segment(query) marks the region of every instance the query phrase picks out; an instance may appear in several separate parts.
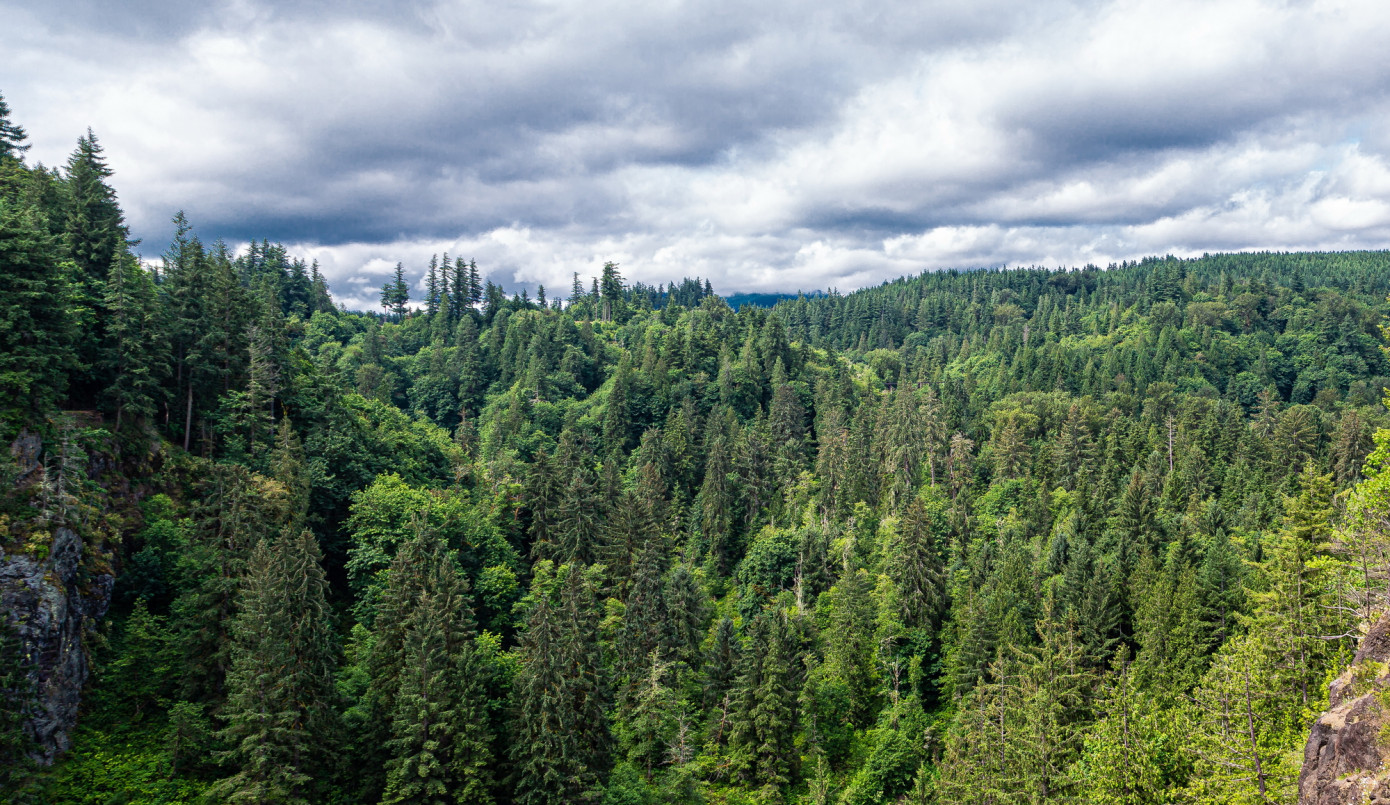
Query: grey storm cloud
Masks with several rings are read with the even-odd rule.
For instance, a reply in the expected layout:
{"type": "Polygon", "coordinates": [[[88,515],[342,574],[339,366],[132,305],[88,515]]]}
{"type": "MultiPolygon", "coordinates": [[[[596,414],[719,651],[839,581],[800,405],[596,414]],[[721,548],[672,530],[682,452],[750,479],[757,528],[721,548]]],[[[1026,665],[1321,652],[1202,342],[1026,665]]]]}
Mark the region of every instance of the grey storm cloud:
{"type": "Polygon", "coordinates": [[[847,289],[907,273],[950,266],[1102,263],[1154,253],[1188,254],[1227,249],[1382,248],[1390,231],[1390,57],[1390,8],[1377,0],[1136,0],[1020,3],[959,0],[893,4],[682,2],[217,2],[55,0],[14,6],[0,0],[13,45],[0,86],[35,145],[29,158],[57,165],[89,124],[105,144],[133,230],[153,255],[167,239],[172,212],[183,208],[202,235],[234,243],[269,237],[321,262],[340,299],[363,306],[398,259],[418,271],[435,251],[468,256],[506,285],[560,285],[612,259],[631,277],[654,283],[699,274],[725,290],[847,289]]]}

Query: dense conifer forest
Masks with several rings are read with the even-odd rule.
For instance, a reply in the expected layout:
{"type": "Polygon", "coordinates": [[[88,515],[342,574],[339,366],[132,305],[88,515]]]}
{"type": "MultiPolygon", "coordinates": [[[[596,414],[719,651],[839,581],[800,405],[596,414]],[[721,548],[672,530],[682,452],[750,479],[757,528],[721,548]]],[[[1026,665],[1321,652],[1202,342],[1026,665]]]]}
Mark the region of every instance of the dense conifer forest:
{"type": "Polygon", "coordinates": [[[0,518],[4,554],[45,553],[60,525],[83,538],[83,573],[115,575],[110,611],[84,639],[92,665],[70,749],[49,766],[38,763],[27,721],[32,658],[0,620],[0,785],[13,802],[484,803],[1201,803],[1290,802],[1307,731],[1367,626],[1390,602],[1390,418],[1381,400],[1390,372],[1382,334],[1390,288],[1390,253],[1235,254],[1078,268],[927,273],[863,290],[731,307],[703,280],[628,284],[617,265],[580,266],[563,301],[544,288],[508,296],[462,255],[398,269],[374,313],[341,310],[316,268],[264,240],[240,249],[204,241],[181,213],[161,260],[137,260],[99,141],[89,131],[58,169],[25,162],[25,134],[0,101],[0,423],[6,444],[27,433],[42,439],[41,473],[24,483],[7,464],[0,518]]]}

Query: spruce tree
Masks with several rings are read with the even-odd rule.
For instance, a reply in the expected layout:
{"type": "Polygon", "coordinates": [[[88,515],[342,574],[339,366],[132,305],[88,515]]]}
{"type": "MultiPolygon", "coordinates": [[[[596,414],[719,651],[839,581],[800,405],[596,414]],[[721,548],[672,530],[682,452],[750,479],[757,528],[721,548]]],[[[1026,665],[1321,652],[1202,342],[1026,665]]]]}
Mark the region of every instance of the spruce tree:
{"type": "Polygon", "coordinates": [[[32,766],[31,753],[36,749],[26,723],[33,707],[33,681],[26,663],[23,642],[12,626],[8,617],[0,618],[0,793],[15,792],[26,777],[32,766]]]}
{"type": "Polygon", "coordinates": [[[708,655],[704,660],[705,676],[705,708],[717,708],[729,693],[735,681],[742,659],[742,647],[732,619],[726,616],[720,618],[714,628],[708,655]]]}
{"type": "Polygon", "coordinates": [[[1332,602],[1332,570],[1326,557],[1331,537],[1332,493],[1331,475],[1321,475],[1310,460],[1298,479],[1299,494],[1286,500],[1285,522],[1261,567],[1266,588],[1253,594],[1252,629],[1265,638],[1278,654],[1279,675],[1292,704],[1310,706],[1337,643],[1322,638],[1348,632],[1332,602]]]}
{"type": "Polygon", "coordinates": [[[937,520],[944,515],[939,504],[934,498],[930,510],[920,494],[909,503],[898,525],[896,549],[889,555],[887,569],[898,588],[899,614],[905,625],[915,628],[929,628],[936,624],[946,604],[944,570],[936,544],[937,520]]]}
{"type": "Polygon", "coordinates": [[[1297,712],[1288,710],[1288,695],[1279,688],[1278,672],[1269,661],[1270,655],[1259,634],[1234,636],[1221,650],[1194,695],[1184,732],[1190,736],[1191,749],[1197,760],[1188,790],[1197,801],[1274,802],[1292,798],[1294,782],[1298,772],[1290,748],[1306,734],[1306,725],[1297,712]]]}
{"type": "Polygon", "coordinates": [[[733,528],[733,517],[734,499],[729,480],[732,469],[726,435],[716,416],[711,416],[707,438],[708,450],[703,481],[699,494],[701,530],[716,570],[722,574],[728,573],[736,562],[733,528]]]}
{"type": "Polygon", "coordinates": [[[791,781],[793,766],[792,744],[796,717],[796,693],[791,684],[792,658],[785,613],[767,609],[754,620],[750,650],[744,657],[740,674],[732,693],[729,740],[729,767],[743,782],[762,788],[767,796],[773,796],[791,781]]]}
{"type": "Polygon", "coordinates": [[[1127,648],[1116,653],[1110,672],[1099,687],[1095,699],[1096,722],[1085,738],[1085,748],[1077,769],[1077,781],[1083,801],[1100,805],[1144,805],[1163,801],[1166,791],[1180,778],[1184,758],[1164,722],[1165,714],[1155,708],[1152,699],[1146,696],[1131,671],[1127,648]]]}
{"type": "Polygon", "coordinates": [[[659,536],[648,539],[637,560],[631,589],[627,596],[623,622],[617,640],[617,661],[620,674],[628,677],[631,684],[648,668],[654,651],[660,648],[663,626],[671,618],[664,599],[662,581],[665,559],[659,536]]]}

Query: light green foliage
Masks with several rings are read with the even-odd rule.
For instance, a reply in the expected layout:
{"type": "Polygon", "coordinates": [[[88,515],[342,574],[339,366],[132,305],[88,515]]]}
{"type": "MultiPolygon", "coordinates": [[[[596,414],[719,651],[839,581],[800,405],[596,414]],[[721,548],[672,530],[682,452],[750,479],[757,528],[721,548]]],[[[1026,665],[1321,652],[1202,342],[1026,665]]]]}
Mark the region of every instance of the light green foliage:
{"type": "Polygon", "coordinates": [[[1187,722],[1196,761],[1189,794],[1203,801],[1230,803],[1293,803],[1296,799],[1295,783],[1298,770],[1292,748],[1304,738],[1304,720],[1290,710],[1288,691],[1279,684],[1279,674],[1259,636],[1234,637],[1217,655],[1201,686],[1195,692],[1187,722]]]}
{"type": "MultiPolygon", "coordinates": [[[[431,260],[420,311],[407,299],[422,266],[402,265],[383,290],[387,316],[336,310],[322,275],[278,244],[204,245],[181,213],[157,274],[133,261],[104,155],[90,134],[63,171],[23,163],[25,133],[0,102],[0,411],[8,444],[22,427],[41,439],[37,465],[8,462],[0,516],[5,548],[59,566],[45,513],[81,529],[72,590],[98,594],[108,569],[118,572],[108,629],[90,633],[94,671],[74,749],[53,771],[18,775],[50,801],[179,800],[217,783],[212,801],[623,803],[1289,802],[1297,749],[1355,635],[1390,599],[1385,480],[1390,418],[1376,403],[1390,370],[1379,336],[1390,286],[1385,253],[1214,255],[1068,270],[933,272],[864,289],[732,307],[698,279],[656,287],[625,280],[616,265],[579,267],[566,303],[542,307],[458,256],[431,260]],[[100,412],[105,430],[81,459],[54,430],[59,410],[100,412]]],[[[0,658],[8,714],[0,722],[0,754],[17,759],[33,690],[23,646],[0,658]]]]}
{"type": "MultiPolygon", "coordinates": [[[[384,581],[385,573],[399,546],[421,526],[435,532],[448,548],[457,552],[459,560],[466,572],[477,574],[487,567],[509,568],[517,565],[518,560],[512,547],[503,539],[485,509],[475,504],[469,495],[455,489],[438,490],[411,486],[393,472],[380,477],[367,488],[354,495],[347,524],[351,539],[346,567],[352,585],[363,607],[372,606],[384,581]]],[[[509,595],[499,569],[491,575],[501,587],[494,592],[500,595],[509,595]]],[[[363,617],[370,618],[370,609],[361,609],[363,617]]]]}
{"type": "Polygon", "coordinates": [[[1126,652],[1116,653],[1112,667],[1097,691],[1094,707],[1096,722],[1086,736],[1083,752],[1073,773],[1082,800],[1097,805],[1142,805],[1177,801],[1174,786],[1186,779],[1188,761],[1184,746],[1185,724],[1182,712],[1160,710],[1139,685],[1126,652]]]}

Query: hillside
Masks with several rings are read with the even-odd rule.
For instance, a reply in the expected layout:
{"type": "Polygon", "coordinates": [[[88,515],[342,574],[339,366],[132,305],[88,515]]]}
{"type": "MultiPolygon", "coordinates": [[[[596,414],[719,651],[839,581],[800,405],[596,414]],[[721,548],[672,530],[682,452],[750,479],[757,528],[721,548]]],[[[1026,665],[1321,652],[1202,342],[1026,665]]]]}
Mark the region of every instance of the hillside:
{"type": "Polygon", "coordinates": [[[239,252],[203,242],[183,216],[158,272],[136,261],[97,141],[87,136],[61,171],[28,166],[11,147],[0,162],[0,418],[10,450],[2,504],[0,785],[11,800],[71,803],[126,801],[646,803],[1293,802],[1308,729],[1390,591],[1386,321],[1390,253],[1232,254],[1097,267],[928,273],[860,291],[733,307],[696,280],[631,287],[612,263],[563,301],[503,293],[471,261],[431,261],[421,299],[404,273],[383,289],[384,315],[339,310],[316,267],[263,240],[239,252]]]}

